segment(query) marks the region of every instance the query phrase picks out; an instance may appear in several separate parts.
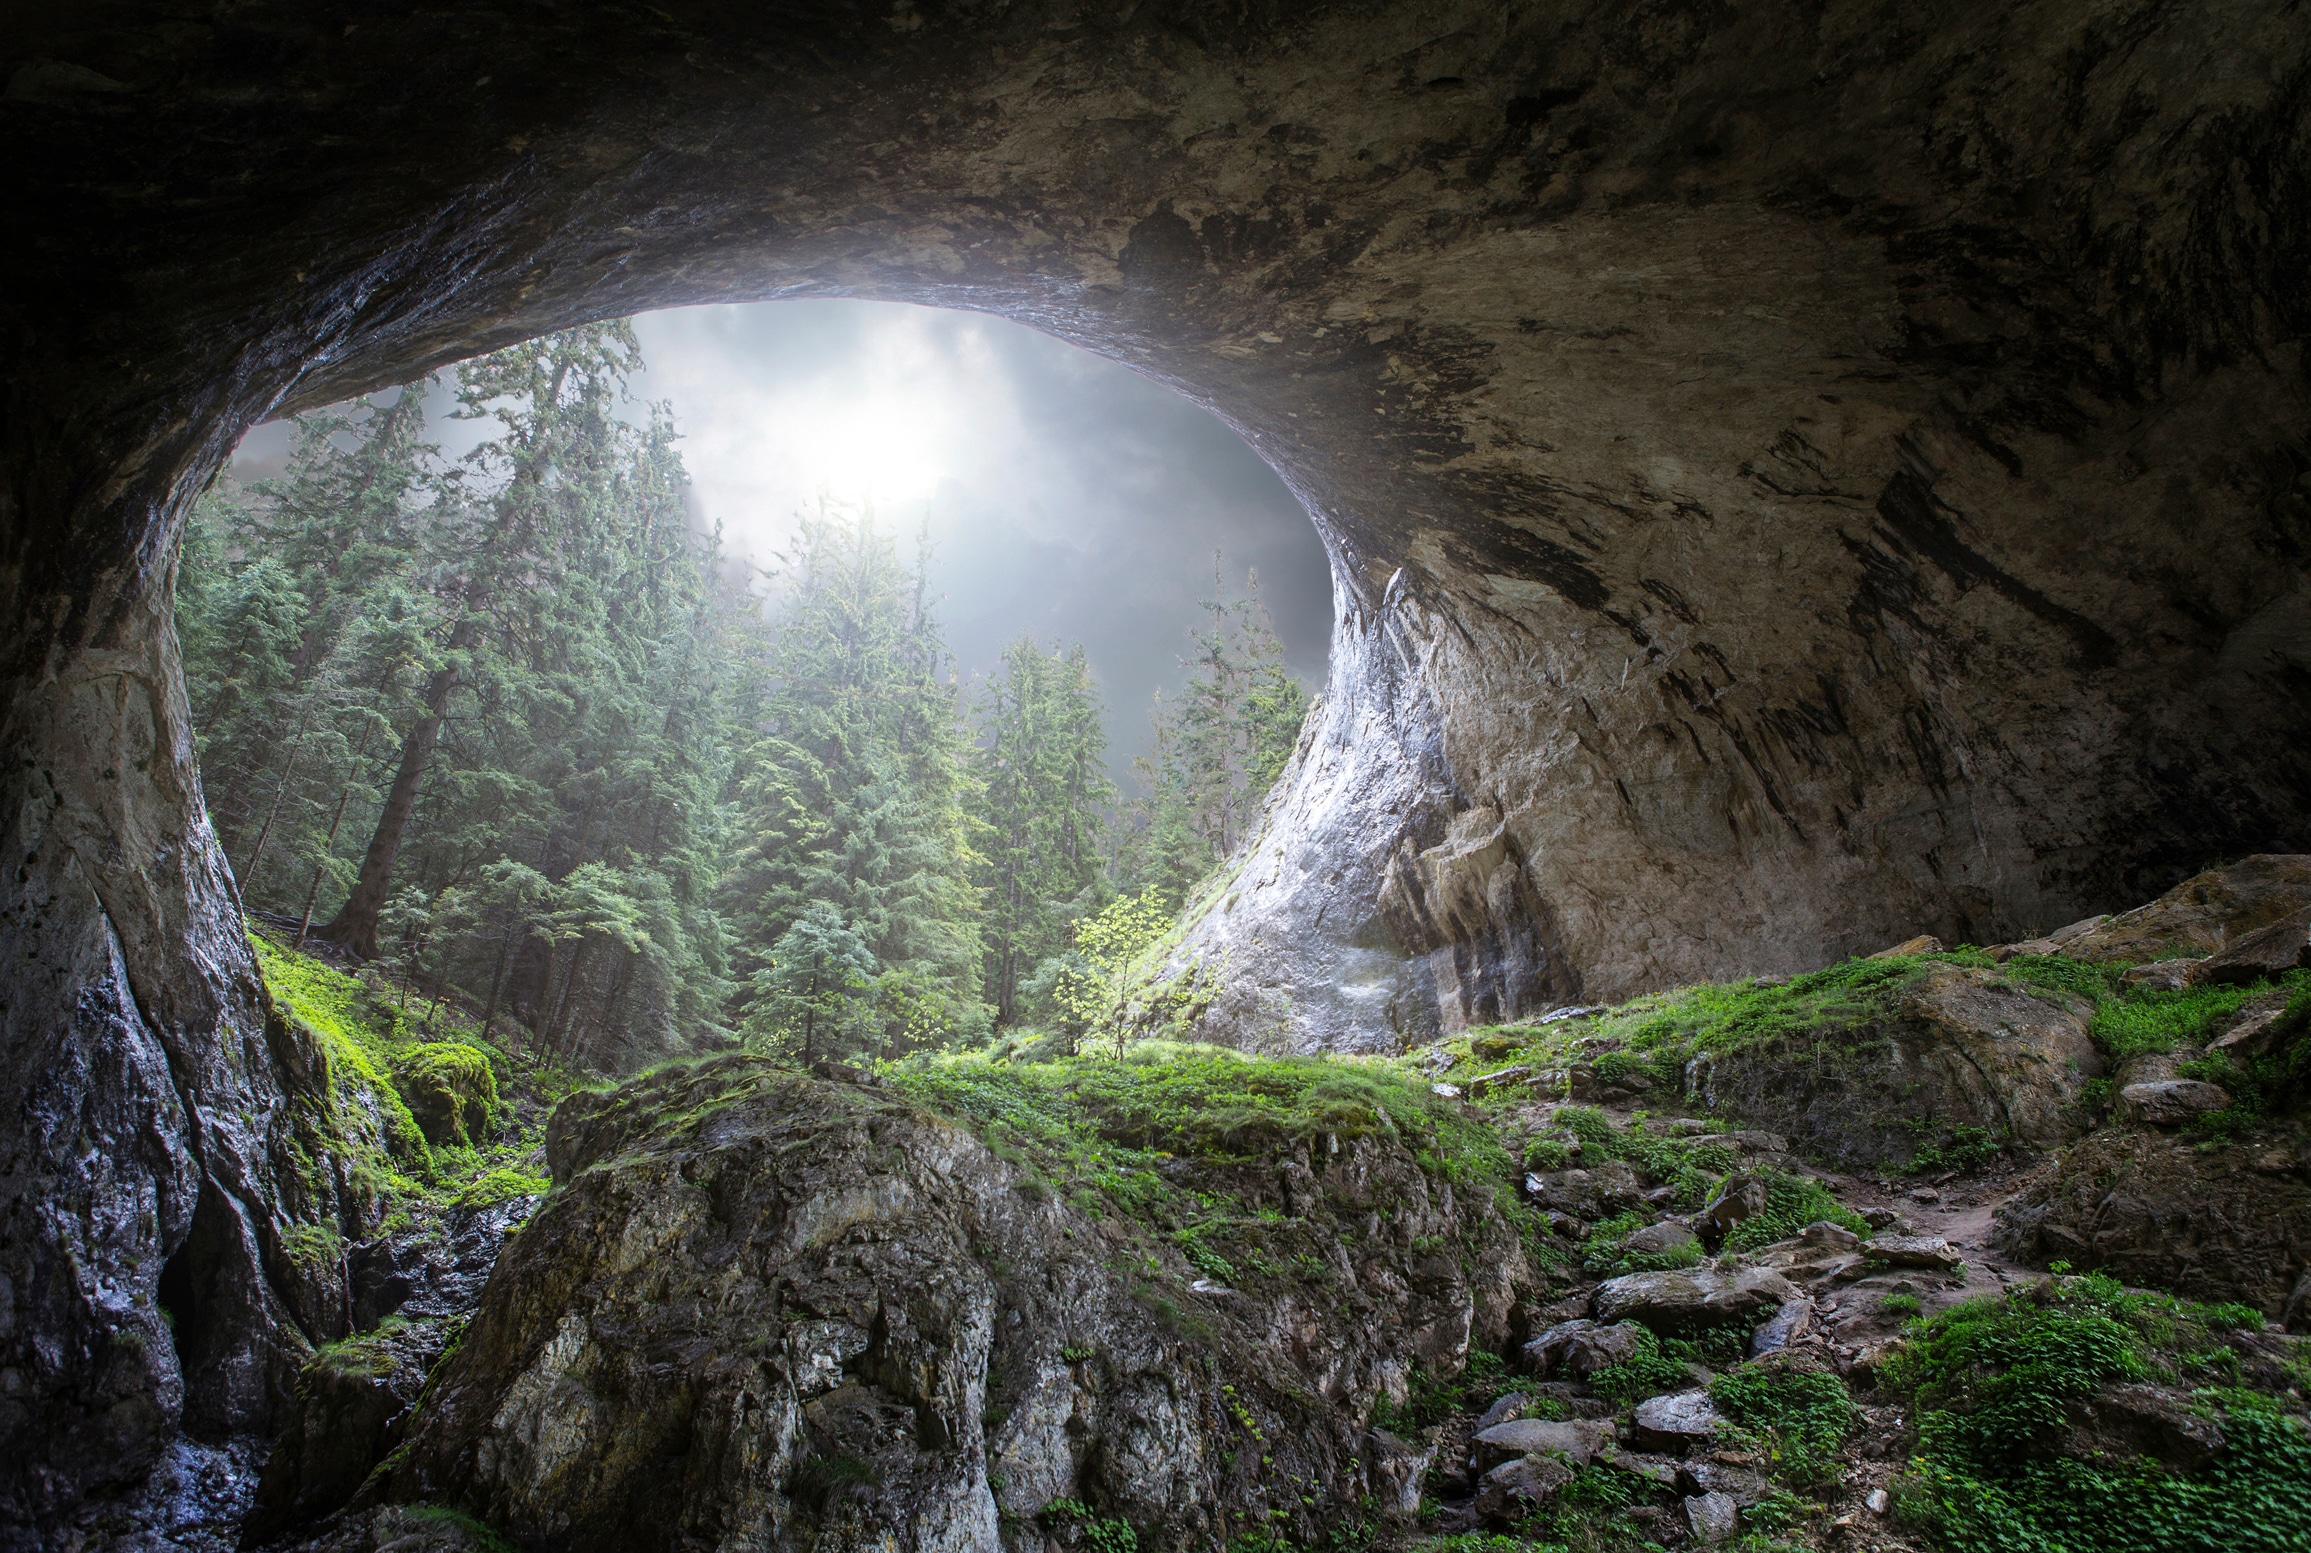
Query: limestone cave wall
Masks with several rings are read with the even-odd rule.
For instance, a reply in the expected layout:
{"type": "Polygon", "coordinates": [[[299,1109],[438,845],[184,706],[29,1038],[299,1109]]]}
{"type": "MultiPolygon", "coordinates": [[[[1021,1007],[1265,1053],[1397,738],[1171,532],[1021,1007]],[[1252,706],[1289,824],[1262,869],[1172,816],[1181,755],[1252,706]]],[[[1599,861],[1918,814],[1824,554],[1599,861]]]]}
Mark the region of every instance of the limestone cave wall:
{"type": "Polygon", "coordinates": [[[0,26],[0,115],[17,237],[0,256],[0,945],[8,1234],[0,1454],[51,1464],[12,1517],[77,1495],[75,1428],[115,1428],[114,1471],[133,1473],[194,1387],[224,1430],[263,1422],[265,1351],[275,1108],[288,1086],[203,812],[167,617],[177,519],[243,428],[558,326],[691,301],[850,294],[997,311],[1127,362],[1226,416],[1302,495],[1331,552],[1339,609],[1333,679],[1269,819],[1191,940],[1225,975],[1214,1028],[1250,1041],[1358,1047],[1700,974],[1782,969],[1923,930],[1989,941],[2146,897],[2211,856],[2311,848],[2311,443],[2302,354],[2311,268],[2308,29],[2286,8],[2219,0],[1542,4],[613,3],[548,9],[112,0],[24,11],[0,26]],[[190,1244],[248,1317],[207,1348],[154,1326],[162,1270],[190,1244]]]}

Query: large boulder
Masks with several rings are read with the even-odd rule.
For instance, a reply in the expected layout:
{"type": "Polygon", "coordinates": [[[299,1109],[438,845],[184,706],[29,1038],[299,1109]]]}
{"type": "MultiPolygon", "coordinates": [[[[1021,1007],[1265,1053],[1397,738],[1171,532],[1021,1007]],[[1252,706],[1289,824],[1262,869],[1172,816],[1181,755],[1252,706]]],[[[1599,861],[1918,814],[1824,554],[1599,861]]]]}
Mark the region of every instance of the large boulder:
{"type": "Polygon", "coordinates": [[[2218,1085],[2194,1080],[2166,1079],[2125,1085],[2119,1092],[2119,1102],[2134,1120],[2151,1126],[2178,1127],[2206,1114],[2223,1110],[2231,1104],[2231,1095],[2218,1085]]]}
{"type": "Polygon", "coordinates": [[[1534,1373],[1544,1378],[1557,1374],[1572,1380],[1584,1380],[1597,1371],[1632,1358],[1644,1344],[1640,1329],[1632,1324],[1602,1325],[1589,1319],[1577,1319],[1555,1325],[1525,1345],[1524,1356],[1534,1373]]]}
{"type": "Polygon", "coordinates": [[[493,1068],[488,1055],[477,1047],[453,1042],[415,1044],[394,1054],[391,1065],[393,1084],[430,1145],[469,1147],[483,1141],[496,1113],[498,1100],[493,1068]]]}
{"type": "Polygon", "coordinates": [[[2226,867],[2208,870],[2188,879],[2147,904],[2102,920],[2100,924],[2059,947],[2068,957],[2095,962],[2152,962],[2171,958],[2217,956],[2242,938],[2311,906],[2311,854],[2258,854],[2226,867]]]}
{"type": "Polygon", "coordinates": [[[1454,1193],[1398,1139],[1374,1134],[1279,1161],[1177,1159],[1165,1167],[1178,1189],[1272,1201],[1287,1173],[1315,1212],[1373,1226],[1315,1289],[1295,1279],[1195,1295],[1196,1270],[1150,1228],[1089,1212],[893,1088],[818,1080],[754,1057],[725,1056],[563,1102],[548,1131],[556,1189],[511,1243],[378,1494],[463,1508],[523,1543],[585,1553],[744,1545],[910,1553],[998,1545],[1005,1523],[1028,1524],[1053,1500],[1074,1499],[1132,1525],[1149,1553],[1215,1541],[1227,1516],[1252,1515],[1303,1542],[1324,1536],[1326,1506],[1354,1503],[1374,1444],[1356,1421],[1416,1363],[1450,1366],[1472,1340],[1503,1341],[1508,1315],[1483,1278],[1521,1266],[1515,1233],[1485,1192],[1454,1193]]]}
{"type": "Polygon", "coordinates": [[[1799,1290],[1777,1270],[1755,1266],[1725,1269],[1704,1267],[1685,1271],[1641,1272],[1601,1283],[1593,1298],[1594,1315],[1601,1324],[1634,1321],[1661,1335],[1676,1335],[1707,1326],[1751,1321],[1799,1297],[1799,1290]]]}
{"type": "Polygon", "coordinates": [[[1493,1525],[1509,1525],[1524,1519],[1574,1479],[1574,1470],[1552,1455],[1522,1456],[1493,1468],[1481,1478],[1472,1507],[1480,1518],[1493,1525]]]}
{"type": "Polygon", "coordinates": [[[2008,1255],[2040,1263],[2064,1259],[2080,1270],[2101,1269],[2129,1283],[2172,1289],[2198,1299],[2242,1301],[2276,1317],[2311,1259],[2311,1190],[2296,1173],[2258,1170],[2255,1148],[2229,1147],[2203,1152],[2167,1133],[2107,1128],[2069,1150],[2056,1168],[1996,1213],[1994,1243],[2008,1255]]]}
{"type": "Polygon", "coordinates": [[[1479,1467],[1485,1469],[1518,1456],[1541,1454],[1561,1456],[1574,1466],[1584,1466],[1615,1442],[1615,1432],[1611,1422],[1600,1420],[1548,1421],[1524,1418],[1477,1432],[1471,1443],[1479,1467]]]}
{"type": "Polygon", "coordinates": [[[1721,1422],[1706,1391],[1692,1390],[1648,1398],[1635,1409],[1632,1421],[1634,1442],[1644,1449],[1676,1453],[1708,1442],[1721,1422]]]}
{"type": "Polygon", "coordinates": [[[1609,1160],[1592,1169],[1568,1169],[1529,1175],[1526,1182],[1529,1194],[1545,1209],[1592,1222],[1637,1205],[1643,1196],[1644,1185],[1627,1161],[1609,1160]]]}
{"type": "Polygon", "coordinates": [[[2093,1010],[2082,1001],[2012,983],[1995,969],[1939,963],[1927,966],[1915,979],[1873,996],[1848,1021],[1794,1037],[1712,1054],[1708,1093],[1717,1106],[1792,1135],[1808,1153],[1854,1169],[1906,1162],[1937,1127],[1972,1126],[2038,1149],[2058,1146],[2079,1136],[2086,1123],[2083,1092],[2104,1066],[2087,1029],[2093,1010]]]}

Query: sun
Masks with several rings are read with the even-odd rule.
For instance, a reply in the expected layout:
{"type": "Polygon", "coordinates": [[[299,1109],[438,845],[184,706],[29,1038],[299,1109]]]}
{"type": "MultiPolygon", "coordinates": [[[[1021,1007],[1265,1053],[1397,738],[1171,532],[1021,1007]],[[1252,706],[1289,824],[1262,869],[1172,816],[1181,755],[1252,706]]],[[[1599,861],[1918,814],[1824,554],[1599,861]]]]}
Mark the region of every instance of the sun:
{"type": "Polygon", "coordinates": [[[872,503],[884,509],[917,504],[932,497],[953,468],[949,453],[952,412],[930,395],[880,390],[802,409],[781,438],[792,451],[803,484],[841,500],[872,503]]]}

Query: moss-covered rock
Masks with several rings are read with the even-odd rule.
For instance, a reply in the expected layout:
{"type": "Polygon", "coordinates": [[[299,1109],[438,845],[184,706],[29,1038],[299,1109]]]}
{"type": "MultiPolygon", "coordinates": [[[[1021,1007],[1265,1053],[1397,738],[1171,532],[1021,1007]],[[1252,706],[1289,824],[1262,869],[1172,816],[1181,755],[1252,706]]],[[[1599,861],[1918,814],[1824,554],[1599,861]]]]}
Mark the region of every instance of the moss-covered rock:
{"type": "Polygon", "coordinates": [[[391,1057],[392,1083],[428,1142],[435,1146],[471,1147],[485,1138],[498,1107],[497,1085],[489,1056],[477,1047],[455,1042],[433,1042],[404,1047],[391,1057]]]}
{"type": "Polygon", "coordinates": [[[520,1541],[574,1550],[745,1544],[821,1549],[1042,1546],[1036,1516],[1063,1500],[1131,1526],[1144,1550],[1207,1546],[1253,1524],[1313,1545],[1363,1491],[1364,1420],[1421,1370],[1452,1375],[1474,1343],[1504,1348],[1527,1270],[1498,1176],[1473,1173],[1474,1145],[1453,1132],[1461,1114],[1388,1070],[1225,1061],[1231,1109],[1184,1102],[1205,1084],[1194,1061],[1008,1074],[976,1064],[944,1087],[835,1082],[736,1055],[670,1069],[562,1104],[548,1134],[557,1190],[505,1252],[457,1353],[444,1364],[385,1497],[457,1503],[520,1541]]]}
{"type": "Polygon", "coordinates": [[[244,1526],[244,1542],[254,1545],[290,1527],[333,1513],[348,1502],[376,1464],[397,1444],[409,1411],[422,1389],[427,1371],[447,1346],[448,1333],[444,1322],[391,1319],[376,1330],[317,1349],[299,1377],[295,1410],[264,1468],[255,1503],[244,1526]]]}

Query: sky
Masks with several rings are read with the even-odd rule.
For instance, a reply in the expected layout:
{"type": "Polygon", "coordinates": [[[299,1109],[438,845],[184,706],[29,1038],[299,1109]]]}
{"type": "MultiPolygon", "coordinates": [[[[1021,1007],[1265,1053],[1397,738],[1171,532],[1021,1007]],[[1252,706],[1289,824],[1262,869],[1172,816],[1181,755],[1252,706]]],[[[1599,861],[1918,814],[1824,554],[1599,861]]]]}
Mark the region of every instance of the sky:
{"type": "MultiPolygon", "coordinates": [[[[992,670],[1005,644],[1024,631],[1045,644],[1083,642],[1106,700],[1111,770],[1127,784],[1129,758],[1147,747],[1150,696],[1177,690],[1199,601],[1211,596],[1215,548],[1232,596],[1254,568],[1292,670],[1313,693],[1323,683],[1332,609],[1329,570],[1310,521],[1278,477],[1220,419],[1127,368],[1002,318],[893,303],[803,300],[690,308],[643,315],[635,321],[648,370],[633,385],[638,399],[671,401],[702,518],[722,525],[726,548],[768,568],[800,509],[820,495],[869,500],[909,553],[926,515],[933,546],[932,577],[949,641],[965,680],[992,670]]],[[[285,424],[255,428],[235,456],[243,479],[277,471],[289,444],[285,424]]],[[[470,447],[482,425],[442,420],[429,434],[453,457],[470,447]]]]}

